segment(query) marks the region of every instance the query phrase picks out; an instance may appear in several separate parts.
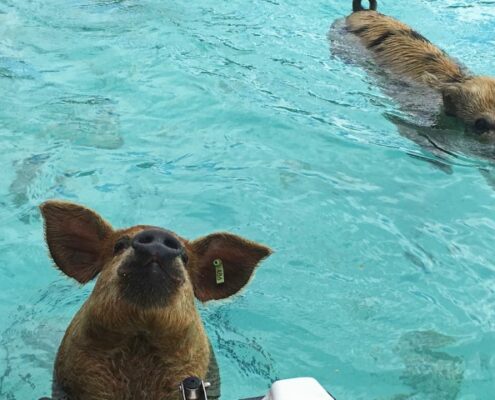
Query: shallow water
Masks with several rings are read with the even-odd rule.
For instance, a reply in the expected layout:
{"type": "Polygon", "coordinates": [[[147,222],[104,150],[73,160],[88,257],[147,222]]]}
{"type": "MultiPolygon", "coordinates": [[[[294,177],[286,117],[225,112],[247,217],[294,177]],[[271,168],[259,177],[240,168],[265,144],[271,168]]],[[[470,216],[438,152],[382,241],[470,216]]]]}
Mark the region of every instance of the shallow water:
{"type": "MultiPolygon", "coordinates": [[[[495,235],[495,187],[491,161],[470,152],[470,140],[453,140],[452,155],[441,157],[411,140],[386,115],[400,113],[394,101],[381,91],[364,70],[331,56],[326,36],[332,21],[347,14],[350,1],[246,1],[214,2],[48,0],[43,2],[0,0],[0,129],[2,172],[0,190],[0,399],[32,399],[49,394],[52,361],[65,328],[90,291],[59,275],[47,257],[37,205],[47,198],[63,198],[92,206],[118,227],[146,223],[167,227],[191,238],[217,230],[228,230],[271,245],[277,252],[264,263],[247,289],[232,300],[200,306],[220,364],[226,400],[263,394],[273,379],[309,375],[316,377],[338,399],[491,400],[495,391],[495,274],[493,242],[495,235]]],[[[460,0],[393,2],[381,0],[381,10],[407,22],[477,72],[495,75],[494,31],[495,1],[460,0]]]]}

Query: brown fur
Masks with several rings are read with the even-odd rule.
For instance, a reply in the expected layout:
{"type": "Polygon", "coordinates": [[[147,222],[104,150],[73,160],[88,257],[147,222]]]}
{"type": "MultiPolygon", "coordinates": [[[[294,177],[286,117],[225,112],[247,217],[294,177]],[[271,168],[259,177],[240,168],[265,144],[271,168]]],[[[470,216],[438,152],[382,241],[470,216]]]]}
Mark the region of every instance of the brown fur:
{"type": "Polygon", "coordinates": [[[351,14],[346,19],[346,26],[348,30],[358,36],[365,47],[370,50],[379,64],[396,74],[439,91],[442,95],[446,113],[458,117],[473,129],[479,119],[486,119],[489,129],[478,133],[484,135],[495,134],[495,79],[490,77],[471,76],[456,62],[445,53],[407,25],[392,18],[371,10],[362,10],[351,14]]]}
{"type": "Polygon", "coordinates": [[[210,350],[209,341],[195,306],[194,291],[202,301],[228,297],[240,290],[248,281],[258,263],[270,254],[269,248],[228,233],[213,234],[191,242],[177,236],[186,249],[189,260],[186,265],[179,261],[185,273],[185,281],[167,306],[143,308],[124,300],[119,291],[117,269],[132,250],[128,249],[114,256],[114,244],[125,235],[130,238],[148,227],[138,226],[116,231],[93,211],[71,203],[51,201],[40,206],[45,222],[46,239],[52,258],[63,272],[84,284],[99,273],[93,292],[69,325],[57,355],[55,366],[55,380],[72,400],[147,399],[151,400],[178,399],[178,385],[185,377],[193,375],[205,378],[210,370],[215,367],[211,362],[214,357],[210,350]],[[211,263],[216,257],[224,260],[225,284],[217,285],[211,263]]]}

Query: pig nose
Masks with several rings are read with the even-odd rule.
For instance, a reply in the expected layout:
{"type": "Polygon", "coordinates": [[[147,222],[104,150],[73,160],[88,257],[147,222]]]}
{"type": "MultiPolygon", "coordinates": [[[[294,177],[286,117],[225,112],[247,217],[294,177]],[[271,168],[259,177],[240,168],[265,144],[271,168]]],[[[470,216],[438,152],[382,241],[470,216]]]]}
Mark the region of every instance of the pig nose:
{"type": "Polygon", "coordinates": [[[135,236],[132,241],[132,246],[137,253],[147,256],[156,257],[164,261],[173,259],[179,256],[183,253],[183,249],[178,239],[169,232],[159,229],[148,229],[142,231],[135,236]]]}

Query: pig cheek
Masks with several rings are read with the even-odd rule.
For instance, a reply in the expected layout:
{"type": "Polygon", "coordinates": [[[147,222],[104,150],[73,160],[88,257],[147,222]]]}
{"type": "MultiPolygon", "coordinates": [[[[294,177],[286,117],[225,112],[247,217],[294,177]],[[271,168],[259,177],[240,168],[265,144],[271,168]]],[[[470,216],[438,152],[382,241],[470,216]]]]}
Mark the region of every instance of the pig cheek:
{"type": "Polygon", "coordinates": [[[122,253],[115,256],[108,262],[108,271],[109,269],[111,276],[112,274],[112,279],[119,279],[119,270],[124,264],[128,263],[129,259],[132,257],[133,251],[130,249],[128,249],[123,252],[122,253]]]}
{"type": "Polygon", "coordinates": [[[181,304],[188,307],[188,306],[193,305],[194,307],[194,298],[195,300],[194,288],[191,280],[188,274],[185,270],[184,273],[184,280],[179,290],[178,297],[180,299],[179,302],[181,304]]]}
{"type": "Polygon", "coordinates": [[[113,258],[107,261],[100,274],[98,281],[101,286],[108,288],[112,286],[116,286],[120,278],[118,274],[118,270],[125,261],[129,255],[124,252],[124,253],[113,258]]]}

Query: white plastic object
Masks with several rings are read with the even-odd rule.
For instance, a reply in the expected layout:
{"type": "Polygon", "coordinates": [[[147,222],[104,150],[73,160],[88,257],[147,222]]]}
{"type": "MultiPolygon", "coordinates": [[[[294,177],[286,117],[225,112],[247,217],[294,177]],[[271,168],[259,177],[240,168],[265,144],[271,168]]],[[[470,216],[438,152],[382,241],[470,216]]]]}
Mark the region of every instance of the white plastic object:
{"type": "Polygon", "coordinates": [[[320,385],[316,379],[308,377],[302,377],[300,378],[296,378],[276,381],[272,385],[268,395],[262,400],[336,400],[328,394],[324,388],[320,385]]]}

